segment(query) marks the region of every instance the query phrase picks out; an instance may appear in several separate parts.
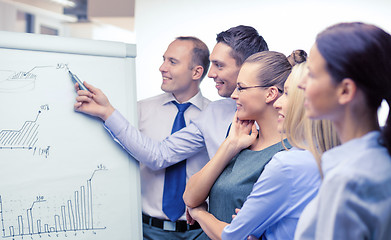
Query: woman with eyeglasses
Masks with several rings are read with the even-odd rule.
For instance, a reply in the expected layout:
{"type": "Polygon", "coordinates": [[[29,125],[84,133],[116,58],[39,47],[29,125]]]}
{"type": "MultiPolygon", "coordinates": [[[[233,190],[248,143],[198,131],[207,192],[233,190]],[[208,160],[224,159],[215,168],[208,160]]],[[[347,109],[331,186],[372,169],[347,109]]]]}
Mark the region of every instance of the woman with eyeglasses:
{"type": "MultiPolygon", "coordinates": [[[[245,63],[240,71],[238,79],[238,90],[231,96],[237,101],[238,109],[228,137],[221,146],[218,152],[203,169],[189,180],[184,196],[185,202],[198,206],[204,201],[210,189],[209,199],[210,207],[208,214],[205,204],[195,208],[188,208],[189,222],[198,221],[206,234],[213,239],[246,239],[250,234],[259,237],[263,234],[269,239],[292,239],[297,221],[302,209],[315,195],[320,182],[320,177],[316,161],[310,152],[295,149],[278,153],[275,151],[271,156],[261,152],[273,146],[281,146],[281,142],[286,108],[286,96],[289,82],[292,81],[292,93],[296,92],[297,80],[288,80],[300,78],[304,67],[294,70],[285,84],[285,95],[280,96],[279,100],[267,101],[270,94],[267,90],[271,84],[263,79],[273,79],[273,75],[264,72],[270,67],[276,70],[276,63],[264,56],[281,56],[281,62],[287,61],[283,54],[269,52],[251,56],[245,63]],[[260,163],[267,163],[261,175],[255,176],[256,183],[249,181],[251,170],[256,169],[260,163]],[[239,214],[231,221],[234,209],[243,207],[239,214]],[[241,189],[249,185],[249,191],[244,194],[240,195],[241,189]],[[257,139],[257,131],[253,119],[259,124],[259,136],[257,139]],[[267,103],[270,108],[268,112],[264,110],[267,103]],[[273,135],[272,141],[262,146],[273,135]],[[249,92],[257,88],[262,91],[249,92]]],[[[298,148],[307,148],[308,144],[304,141],[304,137],[311,134],[310,129],[311,125],[303,120],[303,112],[302,108],[303,96],[293,94],[294,99],[299,98],[299,103],[291,104],[294,128],[290,137],[298,148]]],[[[273,85],[277,95],[278,89],[284,89],[273,85]]],[[[323,139],[317,143],[324,146],[323,139]]],[[[321,154],[316,148],[314,154],[321,154]]],[[[328,125],[323,125],[327,130],[328,125]]],[[[285,146],[290,145],[285,141],[285,146]]]]}
{"type": "Polygon", "coordinates": [[[300,218],[295,235],[295,239],[377,239],[391,239],[391,118],[389,113],[384,129],[380,129],[377,116],[377,111],[384,98],[390,105],[391,101],[391,35],[376,26],[362,23],[342,23],[329,27],[318,35],[309,55],[309,75],[300,85],[305,91],[305,104],[307,116],[313,119],[328,119],[332,121],[341,140],[342,145],[324,153],[322,157],[322,167],[324,178],[318,194],[305,209],[300,218]]]}
{"type": "MultiPolygon", "coordinates": [[[[220,147],[216,154],[199,172],[195,174],[188,181],[184,195],[185,204],[190,207],[198,207],[209,197],[209,212],[224,222],[230,222],[236,208],[241,208],[247,197],[251,192],[253,186],[263,170],[267,162],[278,152],[284,150],[280,135],[277,130],[277,124],[278,114],[273,104],[281,94],[285,82],[291,71],[291,66],[283,53],[269,51],[254,54],[246,59],[241,68],[238,77],[236,91],[230,96],[237,101],[237,111],[232,124],[229,135],[220,147]],[[238,119],[244,120],[240,127],[248,130],[246,137],[238,138],[238,119]],[[260,127],[258,131],[254,122],[260,127]],[[247,134],[251,131],[251,135],[247,134]]],[[[209,239],[204,233],[199,239],[209,239]]]]}

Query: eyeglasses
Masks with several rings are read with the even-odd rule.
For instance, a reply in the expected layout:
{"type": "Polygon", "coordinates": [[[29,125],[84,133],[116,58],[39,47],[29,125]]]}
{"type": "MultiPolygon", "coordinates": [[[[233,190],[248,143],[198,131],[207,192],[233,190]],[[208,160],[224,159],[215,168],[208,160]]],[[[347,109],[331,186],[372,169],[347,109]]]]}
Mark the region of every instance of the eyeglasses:
{"type": "MultiPolygon", "coordinates": [[[[253,86],[244,87],[239,85],[238,83],[236,89],[236,90],[240,92],[242,92],[244,90],[252,88],[259,88],[257,87],[267,88],[275,85],[269,85],[263,86],[259,85],[253,86]]],[[[278,88],[277,88],[280,93],[283,93],[283,90],[281,90],[278,88]]]]}

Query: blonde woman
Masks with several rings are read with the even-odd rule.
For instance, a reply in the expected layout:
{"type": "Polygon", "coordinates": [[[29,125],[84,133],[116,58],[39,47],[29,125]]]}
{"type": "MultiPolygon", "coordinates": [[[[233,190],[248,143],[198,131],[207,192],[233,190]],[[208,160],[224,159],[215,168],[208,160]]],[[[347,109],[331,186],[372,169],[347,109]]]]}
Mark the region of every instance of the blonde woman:
{"type": "MultiPolygon", "coordinates": [[[[305,64],[300,64],[294,67],[284,86],[284,94],[273,104],[279,115],[277,128],[282,133],[286,134],[293,148],[288,151],[278,152],[267,165],[257,181],[254,185],[251,193],[237,215],[230,224],[219,220],[206,211],[205,205],[188,210],[192,220],[198,221],[206,234],[213,239],[246,239],[250,234],[258,238],[263,236],[267,239],[293,239],[295,228],[300,215],[305,206],[317,193],[321,180],[317,164],[312,154],[319,156],[324,148],[328,148],[337,144],[337,139],[331,125],[325,122],[312,122],[304,116],[303,104],[304,100],[303,91],[297,88],[298,83],[305,73],[306,69],[305,64]],[[315,144],[307,140],[307,136],[311,135],[314,131],[318,132],[319,141],[315,144]],[[328,127],[322,129],[320,125],[328,127]]],[[[227,142],[237,147],[236,143],[248,138],[250,130],[255,131],[254,126],[251,122],[238,120],[234,122],[227,142]]]]}
{"type": "Polygon", "coordinates": [[[286,101],[287,105],[287,113],[284,119],[284,123],[283,130],[284,128],[289,143],[293,146],[299,149],[304,149],[310,151],[316,160],[321,175],[322,177],[321,162],[321,155],[327,150],[340,144],[340,142],[336,132],[331,122],[326,120],[312,120],[306,117],[305,118],[304,97],[304,91],[297,89],[298,85],[302,79],[306,77],[308,72],[308,67],[306,61],[294,67],[287,84],[291,90],[289,93],[289,98],[287,92],[281,97],[275,105],[278,109],[281,107],[279,102],[286,101]]]}

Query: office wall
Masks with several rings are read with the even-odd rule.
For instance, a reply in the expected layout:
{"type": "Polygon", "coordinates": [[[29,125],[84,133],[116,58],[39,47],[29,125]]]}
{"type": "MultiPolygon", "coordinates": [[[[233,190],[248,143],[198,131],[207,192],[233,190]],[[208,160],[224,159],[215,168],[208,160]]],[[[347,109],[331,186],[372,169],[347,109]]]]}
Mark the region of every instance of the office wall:
{"type": "MultiPolygon", "coordinates": [[[[211,51],[215,43],[216,34],[233,26],[242,24],[254,26],[268,43],[271,50],[279,51],[287,55],[293,50],[299,48],[309,51],[317,33],[332,24],[343,21],[363,21],[375,24],[391,33],[391,1],[383,0],[334,0],[322,1],[298,0],[294,1],[288,0],[244,0],[240,1],[234,0],[169,0],[165,1],[153,0],[137,0],[135,11],[135,27],[137,42],[137,49],[136,68],[138,92],[138,99],[143,99],[160,93],[161,76],[158,69],[162,61],[162,56],[168,45],[175,37],[182,35],[193,35],[198,37],[206,43],[211,51]]],[[[204,95],[212,100],[219,99],[212,79],[205,78],[201,86],[204,95]]]]}

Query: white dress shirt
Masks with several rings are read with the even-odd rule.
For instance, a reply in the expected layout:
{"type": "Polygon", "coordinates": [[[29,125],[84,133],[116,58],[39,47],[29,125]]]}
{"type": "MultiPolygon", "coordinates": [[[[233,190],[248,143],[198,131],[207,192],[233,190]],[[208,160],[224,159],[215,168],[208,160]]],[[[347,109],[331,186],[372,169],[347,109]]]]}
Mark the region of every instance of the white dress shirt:
{"type": "Polygon", "coordinates": [[[295,239],[302,239],[314,240],[323,239],[327,240],[336,239],[362,239],[385,240],[391,239],[391,158],[386,148],[379,144],[380,131],[373,131],[360,138],[353,139],[338,147],[336,147],[324,153],[322,157],[322,168],[324,168],[324,179],[318,194],[307,206],[300,217],[295,234],[295,239]]]}
{"type": "MultiPolygon", "coordinates": [[[[163,93],[163,94],[143,100],[138,102],[138,123],[140,131],[147,136],[154,140],[161,141],[171,134],[173,123],[178,111],[177,107],[171,101],[176,101],[174,96],[170,93],[163,93]]],[[[143,213],[161,219],[169,219],[162,210],[162,202],[164,185],[165,167],[158,169],[151,169],[143,163],[143,159],[138,159],[140,162],[141,192],[143,213]]],[[[196,172],[198,172],[209,160],[205,147],[194,156],[187,158],[186,167],[186,181],[196,172]]],[[[202,96],[200,91],[195,96],[188,101],[192,104],[184,113],[186,125],[190,124],[190,119],[197,117],[202,110],[211,102],[202,96]]],[[[185,213],[179,220],[186,220],[185,213]]],[[[115,121],[111,124],[116,124],[115,121]]]]}

